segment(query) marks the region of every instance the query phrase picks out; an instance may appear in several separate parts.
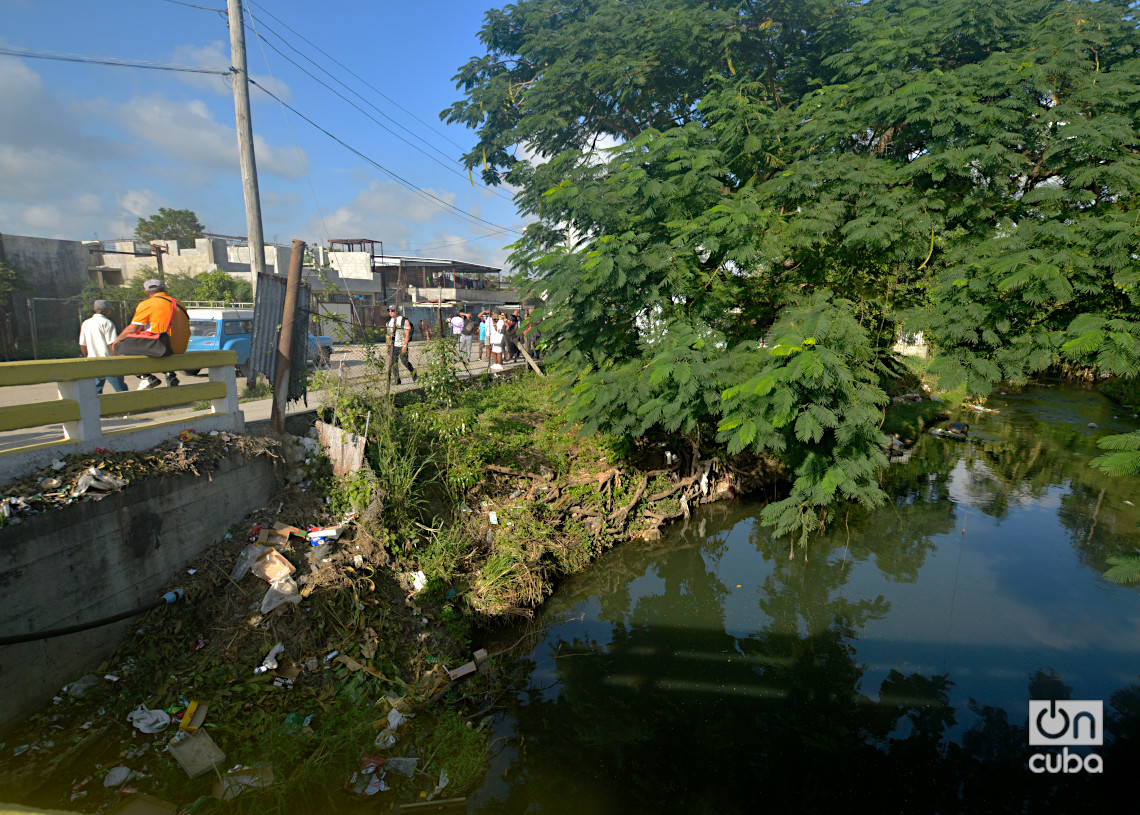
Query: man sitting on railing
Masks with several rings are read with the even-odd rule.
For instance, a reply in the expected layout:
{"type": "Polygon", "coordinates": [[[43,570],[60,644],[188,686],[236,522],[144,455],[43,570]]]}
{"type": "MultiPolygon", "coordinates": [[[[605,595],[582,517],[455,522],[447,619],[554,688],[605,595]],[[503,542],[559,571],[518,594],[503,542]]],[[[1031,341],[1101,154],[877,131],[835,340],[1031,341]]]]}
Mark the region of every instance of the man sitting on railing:
{"type": "MultiPolygon", "coordinates": [[[[189,339],[189,317],[184,308],[173,298],[166,295],[164,283],[157,279],[148,279],[143,286],[149,298],[138,305],[131,322],[119,336],[114,345],[115,353],[121,355],[138,354],[155,357],[185,353],[189,339]]],[[[162,383],[152,374],[144,374],[138,390],[143,390],[157,387],[162,383]]],[[[176,386],[180,384],[174,371],[165,374],[168,386],[176,386]]]]}

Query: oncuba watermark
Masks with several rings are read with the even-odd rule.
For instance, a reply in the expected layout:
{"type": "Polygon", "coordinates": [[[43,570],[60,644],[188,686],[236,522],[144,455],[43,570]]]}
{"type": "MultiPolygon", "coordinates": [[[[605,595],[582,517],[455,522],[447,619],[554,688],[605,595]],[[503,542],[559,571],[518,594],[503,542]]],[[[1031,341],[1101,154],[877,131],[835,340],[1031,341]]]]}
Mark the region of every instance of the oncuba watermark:
{"type": "Polygon", "coordinates": [[[1068,746],[1101,746],[1103,742],[1103,702],[1099,700],[1030,700],[1029,705],[1029,746],[1034,747],[1062,747],[1061,752],[1035,753],[1029,758],[1029,769],[1035,773],[1103,773],[1103,761],[1097,753],[1090,752],[1086,755],[1068,750],[1068,746]]]}

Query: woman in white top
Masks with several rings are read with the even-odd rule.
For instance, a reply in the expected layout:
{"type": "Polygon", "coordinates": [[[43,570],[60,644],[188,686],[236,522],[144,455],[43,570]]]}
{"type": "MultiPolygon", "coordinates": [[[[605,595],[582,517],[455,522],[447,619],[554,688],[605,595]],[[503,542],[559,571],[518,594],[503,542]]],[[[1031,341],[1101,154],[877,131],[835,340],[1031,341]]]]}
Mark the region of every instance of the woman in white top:
{"type": "Polygon", "coordinates": [[[487,325],[487,342],[490,347],[491,355],[492,369],[501,369],[502,357],[502,345],[504,337],[503,328],[503,322],[501,319],[496,321],[493,316],[488,312],[486,317],[487,325]]]}

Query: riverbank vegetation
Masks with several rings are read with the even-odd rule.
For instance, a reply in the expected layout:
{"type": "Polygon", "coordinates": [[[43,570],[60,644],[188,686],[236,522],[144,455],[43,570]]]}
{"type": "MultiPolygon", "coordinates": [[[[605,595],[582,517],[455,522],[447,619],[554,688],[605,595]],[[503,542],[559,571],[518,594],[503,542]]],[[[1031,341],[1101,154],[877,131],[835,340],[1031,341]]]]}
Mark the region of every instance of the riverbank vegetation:
{"type": "MultiPolygon", "coordinates": [[[[0,788],[10,799],[46,806],[97,806],[117,799],[117,786],[102,783],[117,765],[138,773],[130,787],[205,811],[353,808],[351,775],[370,755],[419,761],[411,778],[387,772],[388,802],[416,800],[447,776],[446,796],[461,796],[478,779],[487,755],[486,717],[509,684],[492,653],[480,671],[453,681],[449,673],[472,659],[488,627],[529,616],[562,577],[579,571],[620,540],[656,540],[663,526],[702,502],[724,498],[758,483],[765,470],[725,458],[690,461],[679,446],[643,439],[627,445],[614,435],[580,434],[564,420],[558,386],[528,373],[502,379],[458,380],[450,369],[428,364],[422,393],[392,395],[374,375],[349,388],[330,384],[326,419],[364,436],[368,468],[338,479],[323,458],[293,440],[280,449],[293,482],[170,581],[186,591],[185,601],[150,611],[74,696],[61,691],[59,701],[2,738],[15,753],[0,776],[0,788]],[[275,781],[222,805],[210,796],[213,777],[188,778],[165,749],[172,733],[134,734],[126,716],[139,705],[179,715],[193,699],[210,704],[206,731],[226,756],[226,766],[271,767],[275,781]],[[300,591],[300,602],[262,612],[263,580],[235,569],[250,536],[274,523],[303,527],[332,525],[345,516],[352,518],[336,543],[316,548],[296,536],[279,546],[300,591]],[[253,672],[277,642],[283,646],[278,666],[301,669],[292,687],[275,684],[276,670],[253,672]],[[398,728],[397,744],[382,749],[374,742],[393,709],[416,717],[398,728]]],[[[436,341],[432,354],[449,355],[450,340],[436,341]]],[[[127,468],[132,456],[123,453],[115,459],[127,468]]]]}
{"type": "MultiPolygon", "coordinates": [[[[884,464],[878,434],[888,382],[899,374],[891,348],[900,330],[922,331],[937,360],[929,373],[982,399],[1001,381],[1019,382],[1062,365],[1132,377],[1140,368],[1135,210],[1140,183],[1140,63],[1135,54],[1135,10],[1129,3],[1041,0],[997,5],[965,0],[705,4],[694,0],[566,5],[552,0],[526,0],[488,13],[481,37],[486,52],[461,66],[455,80],[464,97],[441,116],[472,128],[479,139],[464,159],[490,183],[511,183],[523,213],[533,219],[511,255],[547,306],[542,327],[551,360],[573,371],[568,412],[582,426],[626,439],[674,433],[697,451],[716,443],[776,458],[795,474],[790,494],[766,508],[763,522],[802,541],[825,525],[839,500],[875,506],[884,500],[875,475],[884,464]]],[[[1129,452],[1140,462],[1134,439],[1110,439],[1103,467],[1129,452]]]]}

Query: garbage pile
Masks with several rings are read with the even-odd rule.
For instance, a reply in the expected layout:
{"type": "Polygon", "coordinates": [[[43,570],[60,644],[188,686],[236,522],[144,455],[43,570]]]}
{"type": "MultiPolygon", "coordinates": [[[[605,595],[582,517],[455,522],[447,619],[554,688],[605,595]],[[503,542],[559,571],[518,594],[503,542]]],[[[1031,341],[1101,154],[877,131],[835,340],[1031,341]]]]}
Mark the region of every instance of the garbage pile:
{"type": "MultiPolygon", "coordinates": [[[[361,532],[355,513],[333,516],[309,478],[303,478],[237,526],[171,581],[186,590],[182,603],[160,606],[135,623],[119,650],[94,672],[62,687],[52,706],[0,739],[0,792],[5,800],[105,812],[127,800],[197,812],[274,809],[281,796],[325,795],[423,803],[470,783],[447,757],[449,746],[469,738],[480,764],[487,739],[476,722],[460,722],[440,748],[442,717],[462,717],[462,710],[427,703],[461,695],[478,708],[486,707],[478,695],[489,690],[487,653],[464,654],[433,615],[422,575],[400,575],[386,570],[384,546],[361,532]]],[[[97,462],[65,469],[72,487],[87,476],[89,492],[106,478],[129,480],[109,462],[100,478],[89,471],[97,462]]]]}
{"type": "Polygon", "coordinates": [[[0,489],[0,526],[20,523],[24,517],[63,508],[79,501],[98,501],[137,480],[191,472],[197,474],[209,473],[220,459],[238,453],[248,456],[265,455],[280,457],[280,442],[267,437],[232,434],[217,431],[201,436],[191,431],[183,431],[180,437],[145,452],[126,451],[116,452],[101,447],[89,454],[80,454],[58,458],[39,471],[0,489]]]}

